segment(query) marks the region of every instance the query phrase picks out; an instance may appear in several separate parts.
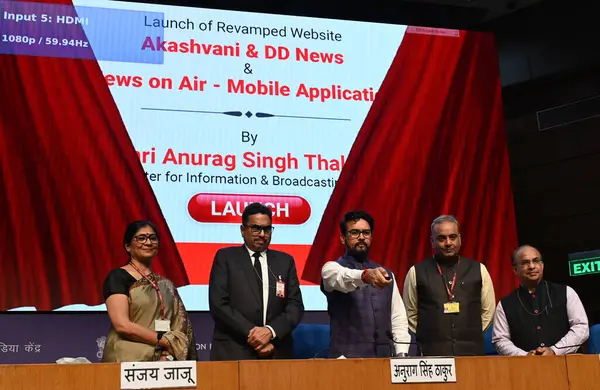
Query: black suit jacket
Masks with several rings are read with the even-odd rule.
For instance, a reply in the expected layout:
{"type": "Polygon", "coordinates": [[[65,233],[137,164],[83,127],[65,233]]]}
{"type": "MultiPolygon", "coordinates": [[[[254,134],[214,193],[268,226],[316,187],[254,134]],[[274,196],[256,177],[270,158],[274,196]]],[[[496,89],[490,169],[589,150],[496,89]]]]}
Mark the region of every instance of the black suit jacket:
{"type": "Polygon", "coordinates": [[[269,281],[269,296],[267,310],[267,323],[263,325],[263,312],[259,299],[262,294],[256,281],[256,275],[249,253],[245,246],[222,248],[216,254],[212,266],[209,283],[209,300],[210,312],[215,324],[211,350],[211,360],[238,360],[259,359],[258,353],[247,343],[248,334],[253,327],[268,325],[275,331],[276,337],[271,341],[275,348],[272,357],[276,359],[293,358],[293,342],[291,333],[303,316],[304,308],[294,260],[292,256],[283,252],[267,249],[267,258],[269,281]],[[285,299],[275,296],[276,279],[280,278],[285,284],[285,299]]]}

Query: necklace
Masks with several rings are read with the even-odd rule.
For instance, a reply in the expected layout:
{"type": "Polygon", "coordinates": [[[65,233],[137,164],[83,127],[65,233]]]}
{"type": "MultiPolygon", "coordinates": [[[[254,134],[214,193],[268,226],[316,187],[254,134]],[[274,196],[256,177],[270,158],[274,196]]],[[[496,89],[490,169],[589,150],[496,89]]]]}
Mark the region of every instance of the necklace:
{"type": "MultiPolygon", "coordinates": [[[[528,314],[532,316],[537,316],[542,315],[545,311],[549,316],[548,309],[548,304],[538,313],[531,313],[525,306],[520,296],[520,290],[517,290],[517,296],[522,307],[527,313],[528,314]]],[[[552,305],[549,294],[547,281],[546,284],[546,291],[551,308],[553,306],[552,305]]]]}

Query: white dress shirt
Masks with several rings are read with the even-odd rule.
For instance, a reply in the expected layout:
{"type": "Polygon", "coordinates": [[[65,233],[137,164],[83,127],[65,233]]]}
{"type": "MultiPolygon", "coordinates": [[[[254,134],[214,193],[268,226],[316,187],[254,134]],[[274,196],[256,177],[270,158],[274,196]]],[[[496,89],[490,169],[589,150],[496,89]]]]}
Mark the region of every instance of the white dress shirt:
{"type": "MultiPolygon", "coordinates": [[[[486,267],[480,263],[480,268],[482,284],[481,289],[481,309],[482,331],[485,332],[492,324],[495,308],[495,294],[491,277],[486,267]]],[[[415,266],[412,266],[406,276],[405,280],[403,293],[410,330],[416,334],[418,319],[418,298],[415,266]]]]}
{"type": "MultiPolygon", "coordinates": [[[[267,317],[267,311],[269,296],[269,271],[267,261],[267,255],[266,250],[260,253],[261,276],[262,284],[263,306],[263,322],[264,326],[268,328],[272,333],[274,339],[276,336],[274,329],[270,326],[266,325],[267,317]]],[[[253,267],[255,261],[254,254],[255,252],[246,247],[247,250],[250,256],[250,260],[253,267]]]]}
{"type": "MultiPolygon", "coordinates": [[[[363,269],[352,269],[344,267],[335,261],[329,261],[322,267],[322,277],[325,291],[329,292],[336,291],[347,293],[369,286],[362,281],[363,269]]],[[[392,273],[393,282],[393,286],[391,308],[391,332],[395,341],[405,343],[410,343],[411,339],[408,330],[408,323],[404,304],[401,297],[394,275],[392,273]]],[[[403,353],[408,353],[409,348],[409,344],[394,344],[396,354],[403,353]]]]}
{"type": "MultiPolygon", "coordinates": [[[[556,355],[564,355],[576,352],[584,342],[588,339],[589,335],[588,319],[585,310],[577,293],[571,287],[566,286],[567,315],[570,328],[566,335],[559,340],[555,345],[550,347],[556,355]]],[[[499,302],[495,314],[492,341],[495,348],[500,355],[516,356],[526,356],[528,352],[517,347],[512,341],[510,337],[510,328],[501,302],[499,302]]]]}

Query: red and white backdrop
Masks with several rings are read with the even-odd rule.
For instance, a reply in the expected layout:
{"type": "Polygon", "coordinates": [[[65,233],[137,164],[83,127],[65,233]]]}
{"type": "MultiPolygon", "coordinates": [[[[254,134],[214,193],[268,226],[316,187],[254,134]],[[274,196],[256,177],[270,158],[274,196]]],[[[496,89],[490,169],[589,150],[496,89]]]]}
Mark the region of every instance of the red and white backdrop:
{"type": "Polygon", "coordinates": [[[433,254],[428,238],[431,221],[440,214],[454,214],[461,224],[463,254],[483,262],[489,270],[499,298],[509,293],[516,285],[510,264],[511,253],[517,245],[517,238],[496,51],[492,35],[461,31],[461,37],[451,40],[429,35],[407,34],[384,80],[380,91],[358,135],[323,216],[303,274],[303,279],[317,281],[323,261],[338,256],[343,248],[331,245],[339,235],[338,223],[345,210],[360,208],[371,211],[376,222],[372,255],[403,278],[411,265],[433,254]]]}
{"type": "MultiPolygon", "coordinates": [[[[336,68],[334,56],[328,69],[312,64],[274,66],[236,57],[236,69],[249,62],[257,74],[261,66],[269,66],[269,77],[291,77],[288,85],[320,72],[333,79],[345,71],[347,84],[362,76],[377,94],[373,102],[369,101],[369,90],[359,99],[318,100],[296,95],[296,84],[286,102],[281,96],[233,95],[239,114],[158,119],[172,123],[172,127],[160,127],[163,135],[150,141],[139,134],[156,130],[136,129],[149,102],[135,103],[138,95],[152,96],[171,112],[186,111],[185,102],[196,98],[177,92],[118,87],[108,81],[107,74],[139,72],[144,82],[153,72],[205,60],[217,73],[222,67],[207,54],[199,59],[181,54],[161,53],[160,63],[154,65],[103,61],[95,47],[78,56],[26,53],[15,42],[0,44],[0,141],[0,257],[0,310],[34,307],[42,312],[77,305],[86,308],[102,304],[101,286],[107,272],[127,262],[121,239],[126,224],[137,219],[151,219],[161,231],[161,249],[154,269],[188,291],[183,298],[192,310],[206,310],[206,282],[215,250],[223,246],[240,244],[238,215],[206,223],[191,215],[193,195],[217,193],[239,200],[292,196],[310,204],[310,217],[300,223],[290,222],[283,216],[277,218],[273,247],[291,252],[295,256],[308,309],[324,310],[318,287],[322,263],[337,258],[344,249],[339,243],[339,220],[348,209],[365,209],[376,218],[372,258],[395,271],[401,286],[408,268],[431,254],[428,225],[439,214],[454,214],[462,224],[463,254],[487,265],[499,299],[516,286],[509,263],[517,238],[496,51],[493,35],[461,31],[374,25],[358,33],[376,47],[381,34],[400,29],[387,46],[395,48],[379,58],[347,43],[346,49],[333,46],[340,41],[314,43],[319,50],[327,45],[343,55],[345,68],[336,68]],[[324,153],[345,148],[342,172],[303,171],[301,157],[297,169],[307,179],[338,180],[334,188],[253,187],[249,185],[224,187],[173,185],[148,181],[147,173],[155,167],[140,159],[140,150],[154,147],[159,155],[161,146],[180,134],[182,123],[208,124],[223,133],[229,126],[236,135],[214,139],[208,134],[181,143],[197,143],[196,152],[214,141],[223,153],[242,154],[238,131],[250,129],[259,112],[265,112],[256,128],[297,128],[295,136],[280,132],[259,135],[268,153],[324,153]],[[305,137],[312,141],[304,150],[294,151],[305,137]],[[232,120],[247,120],[242,126],[232,120]],[[148,74],[138,70],[151,68],[148,74]]],[[[179,8],[130,4],[123,8],[178,14],[189,10],[179,8]]],[[[239,160],[232,173],[270,175],[277,169],[244,166],[239,160]]],[[[4,331],[0,342],[9,344],[26,336],[11,328],[4,331]]],[[[305,19],[285,17],[276,27],[296,23],[310,24],[305,19]]],[[[74,33],[89,37],[94,34],[79,24],[74,33]]],[[[332,21],[330,26],[345,34],[343,21],[332,21]]],[[[210,325],[205,326],[199,339],[210,340],[210,325]]],[[[199,111],[218,96],[207,94],[199,111]]],[[[26,314],[31,321],[43,321],[43,314],[26,314]]],[[[225,104],[214,104],[219,114],[228,111],[225,104]]],[[[85,313],[72,315],[72,321],[91,317],[85,313]]],[[[235,77],[257,81],[239,70],[235,77]]],[[[15,4],[4,1],[0,6],[13,11],[15,4]]],[[[345,28],[349,31],[363,24],[352,24],[345,28]]],[[[10,35],[5,22],[2,33],[10,35]]]]}

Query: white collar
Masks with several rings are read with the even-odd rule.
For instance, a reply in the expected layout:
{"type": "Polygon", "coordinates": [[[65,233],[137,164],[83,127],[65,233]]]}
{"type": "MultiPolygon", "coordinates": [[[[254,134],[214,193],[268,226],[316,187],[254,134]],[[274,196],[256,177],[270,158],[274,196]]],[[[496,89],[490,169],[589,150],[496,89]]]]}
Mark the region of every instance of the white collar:
{"type": "MultiPolygon", "coordinates": [[[[254,253],[257,253],[249,249],[245,244],[244,246],[248,252],[251,258],[253,258],[254,253]]],[[[266,256],[266,254],[267,250],[260,252],[260,256],[262,257],[266,256]]]]}

